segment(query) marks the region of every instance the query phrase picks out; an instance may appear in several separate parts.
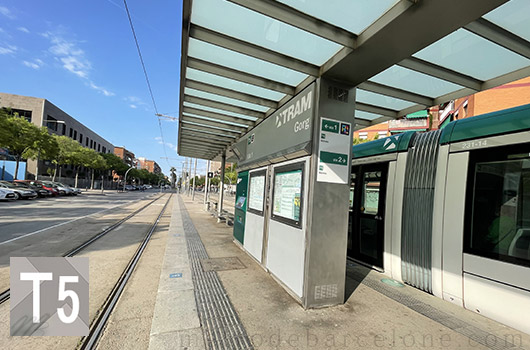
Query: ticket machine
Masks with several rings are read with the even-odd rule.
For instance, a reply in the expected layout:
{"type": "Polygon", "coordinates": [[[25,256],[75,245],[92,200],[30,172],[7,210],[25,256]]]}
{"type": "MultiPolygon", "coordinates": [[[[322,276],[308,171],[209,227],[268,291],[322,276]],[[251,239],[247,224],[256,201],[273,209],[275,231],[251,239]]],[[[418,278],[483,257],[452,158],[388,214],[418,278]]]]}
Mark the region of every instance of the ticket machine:
{"type": "Polygon", "coordinates": [[[245,220],[246,216],[247,206],[248,175],[248,172],[249,171],[239,172],[238,176],[236,190],[236,200],[234,212],[234,230],[233,232],[234,238],[242,244],[244,243],[245,220]]]}

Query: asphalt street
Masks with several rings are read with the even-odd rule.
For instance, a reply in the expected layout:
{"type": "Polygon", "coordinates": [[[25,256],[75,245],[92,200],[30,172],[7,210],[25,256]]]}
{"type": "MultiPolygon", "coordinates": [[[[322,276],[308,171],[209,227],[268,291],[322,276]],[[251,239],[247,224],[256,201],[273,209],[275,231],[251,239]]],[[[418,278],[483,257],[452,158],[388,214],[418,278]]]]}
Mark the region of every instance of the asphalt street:
{"type": "Polygon", "coordinates": [[[104,196],[97,193],[85,194],[69,197],[61,197],[41,199],[12,201],[8,202],[0,202],[0,246],[31,235],[37,235],[42,232],[56,228],[62,225],[76,221],[91,215],[96,216],[105,213],[125,204],[143,198],[158,192],[154,190],[143,192],[107,192],[104,196]]]}

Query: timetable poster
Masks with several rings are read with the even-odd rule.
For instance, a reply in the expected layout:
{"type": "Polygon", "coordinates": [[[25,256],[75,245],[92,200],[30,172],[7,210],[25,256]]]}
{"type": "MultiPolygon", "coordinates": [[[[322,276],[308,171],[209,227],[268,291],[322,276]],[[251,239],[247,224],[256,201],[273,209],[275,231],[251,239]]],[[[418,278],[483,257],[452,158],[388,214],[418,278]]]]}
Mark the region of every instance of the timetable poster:
{"type": "Polygon", "coordinates": [[[290,220],[299,221],[300,217],[302,176],[302,170],[295,170],[276,174],[275,178],[273,214],[290,220]]]}

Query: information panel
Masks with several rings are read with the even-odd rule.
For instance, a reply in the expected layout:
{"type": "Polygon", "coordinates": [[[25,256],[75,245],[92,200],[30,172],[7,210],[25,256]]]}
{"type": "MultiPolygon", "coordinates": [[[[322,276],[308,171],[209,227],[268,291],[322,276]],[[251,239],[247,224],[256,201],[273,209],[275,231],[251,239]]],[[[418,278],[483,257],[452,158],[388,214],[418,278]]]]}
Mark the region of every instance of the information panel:
{"type": "Polygon", "coordinates": [[[250,174],[249,202],[248,203],[249,210],[258,212],[258,214],[262,215],[263,209],[264,198],[265,184],[265,173],[257,175],[250,174]]]}
{"type": "Polygon", "coordinates": [[[298,169],[275,173],[274,186],[273,213],[273,217],[276,216],[280,218],[286,219],[291,223],[299,225],[300,221],[302,188],[302,177],[303,173],[302,169],[298,169]]]}
{"type": "Polygon", "coordinates": [[[319,143],[318,171],[317,176],[317,182],[323,182],[344,184],[348,184],[348,176],[351,163],[349,157],[351,145],[351,124],[346,122],[325,118],[321,118],[321,123],[319,143]]]}

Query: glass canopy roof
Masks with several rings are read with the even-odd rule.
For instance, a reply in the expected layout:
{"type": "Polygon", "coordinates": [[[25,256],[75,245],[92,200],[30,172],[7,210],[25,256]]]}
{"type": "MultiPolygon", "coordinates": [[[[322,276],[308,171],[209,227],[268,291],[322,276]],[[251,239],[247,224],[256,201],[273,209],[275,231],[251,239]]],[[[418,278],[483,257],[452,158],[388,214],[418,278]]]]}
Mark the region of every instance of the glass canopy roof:
{"type": "Polygon", "coordinates": [[[184,156],[213,159],[230,149],[231,145],[279,108],[303,88],[320,77],[333,79],[347,86],[357,86],[355,120],[356,128],[363,127],[385,120],[396,118],[482,90],[507,83],[530,75],[530,1],[526,0],[468,0],[421,1],[405,0],[337,0],[331,1],[309,0],[278,0],[274,1],[234,0],[183,0],[183,17],[181,83],[178,152],[184,156]]]}

